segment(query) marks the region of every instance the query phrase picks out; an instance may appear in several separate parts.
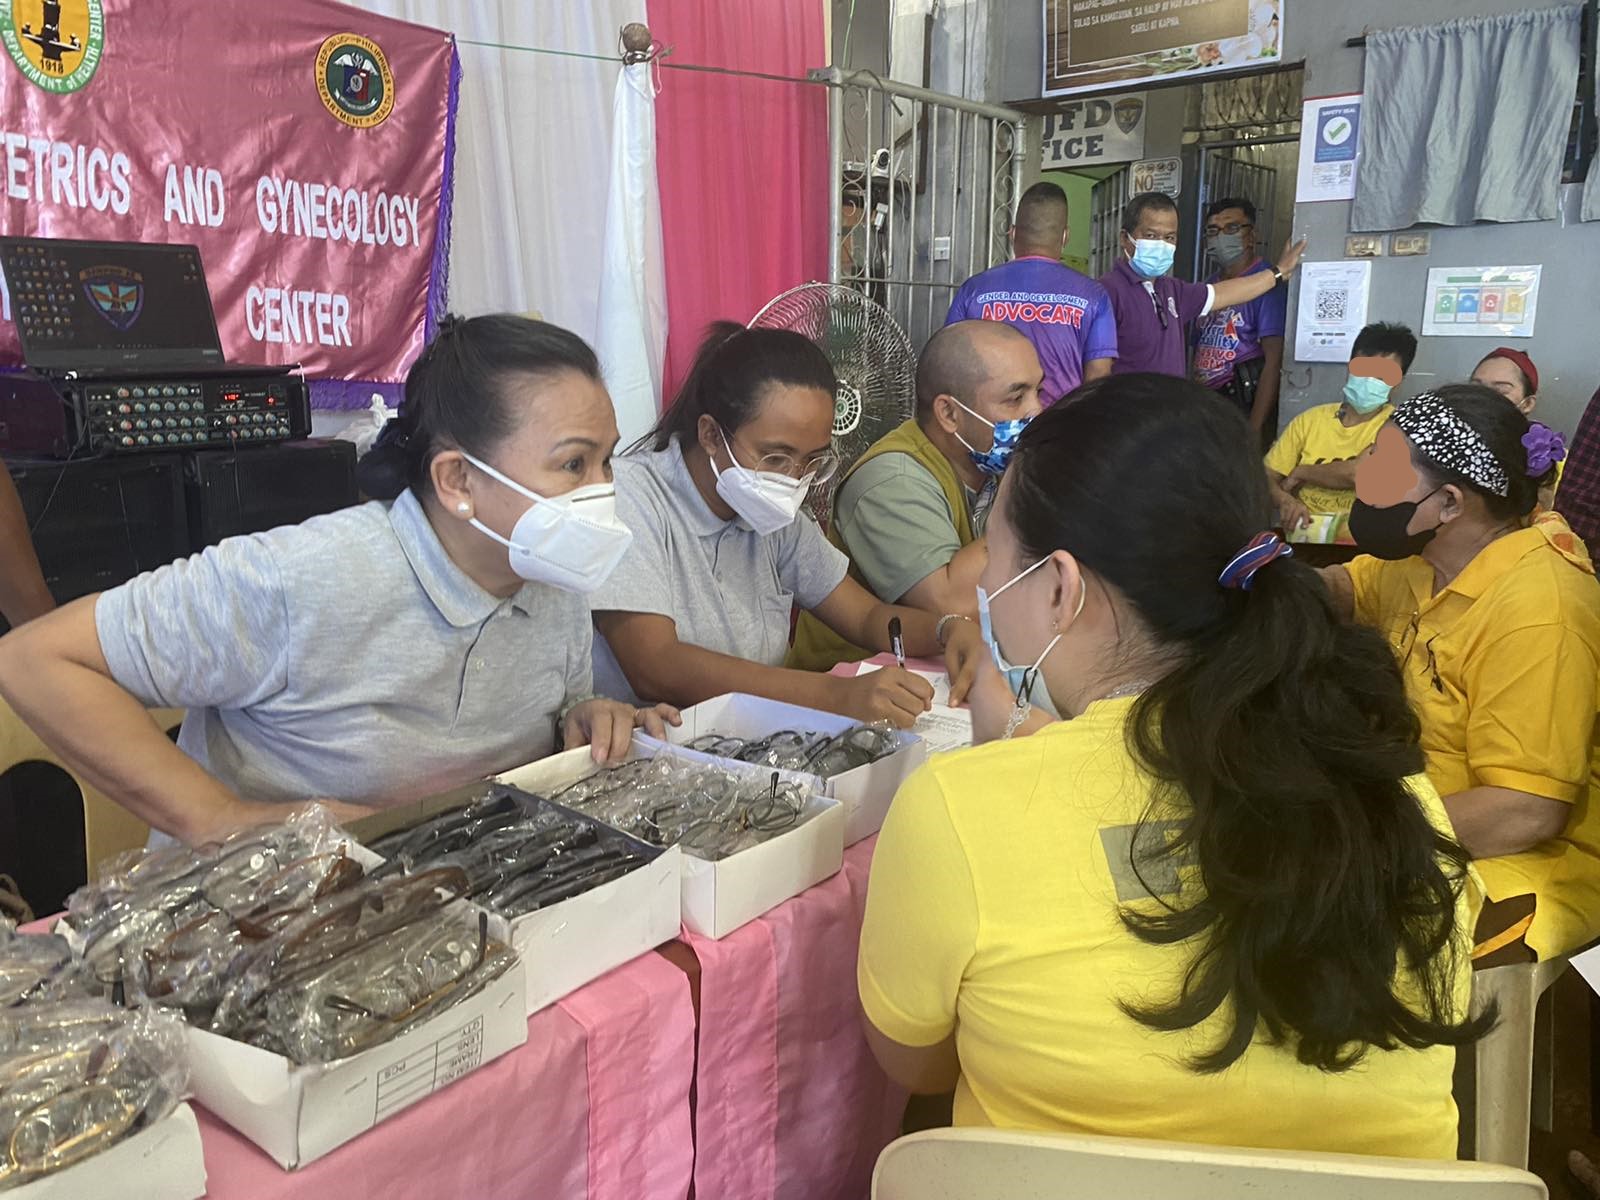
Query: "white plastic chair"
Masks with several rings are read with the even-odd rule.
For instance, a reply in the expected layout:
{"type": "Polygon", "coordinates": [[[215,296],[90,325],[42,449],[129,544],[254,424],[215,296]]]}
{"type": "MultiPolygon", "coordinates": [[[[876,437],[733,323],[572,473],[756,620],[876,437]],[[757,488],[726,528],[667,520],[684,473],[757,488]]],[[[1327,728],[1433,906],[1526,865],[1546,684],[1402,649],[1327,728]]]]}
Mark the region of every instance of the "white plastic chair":
{"type": "Polygon", "coordinates": [[[878,1161],[873,1177],[872,1200],[1141,1200],[1146,1197],[1180,1197],[1184,1200],[1547,1200],[1547,1188],[1538,1177],[1517,1169],[1491,1164],[1244,1149],[1116,1138],[974,1129],[947,1129],[909,1135],[887,1146],[878,1161]]]}
{"type": "Polygon", "coordinates": [[[1471,1156],[1478,1161],[1523,1168],[1528,1162],[1531,1123],[1537,1118],[1542,1128],[1550,1128],[1553,1087],[1549,989],[1568,967],[1565,957],[1542,962],[1504,965],[1473,973],[1473,1002],[1475,1012],[1493,1000],[1499,1007],[1499,1022],[1473,1049],[1471,1101],[1458,1090],[1457,1099],[1465,1114],[1470,1112],[1471,1156]]]}

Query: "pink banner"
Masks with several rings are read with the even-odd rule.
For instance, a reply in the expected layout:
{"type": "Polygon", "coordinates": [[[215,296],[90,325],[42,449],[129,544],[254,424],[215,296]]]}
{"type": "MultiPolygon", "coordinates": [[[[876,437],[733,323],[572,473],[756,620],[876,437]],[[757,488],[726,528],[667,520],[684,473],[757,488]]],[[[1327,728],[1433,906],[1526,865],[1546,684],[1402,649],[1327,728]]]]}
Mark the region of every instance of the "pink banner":
{"type": "MultiPolygon", "coordinates": [[[[0,231],[15,235],[194,244],[200,248],[225,353],[232,363],[301,363],[308,375],[345,380],[397,381],[426,338],[430,303],[441,307],[449,196],[448,167],[455,53],[448,34],[324,0],[200,3],[189,0],[0,0],[0,231]]],[[[17,362],[19,348],[8,296],[0,296],[0,361],[17,362]]]]}

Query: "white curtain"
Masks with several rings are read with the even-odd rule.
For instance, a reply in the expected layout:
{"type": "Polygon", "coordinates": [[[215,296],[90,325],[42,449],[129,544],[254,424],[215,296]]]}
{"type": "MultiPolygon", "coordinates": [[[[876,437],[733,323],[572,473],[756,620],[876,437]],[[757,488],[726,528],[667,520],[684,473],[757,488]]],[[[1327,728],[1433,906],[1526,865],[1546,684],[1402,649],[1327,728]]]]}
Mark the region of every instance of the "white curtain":
{"type": "MultiPolygon", "coordinates": [[[[449,286],[449,307],[464,316],[493,311],[535,312],[595,343],[602,337],[602,285],[607,265],[632,263],[644,286],[643,312],[661,317],[646,348],[651,386],[660,379],[665,313],[660,254],[659,197],[654,174],[653,117],[640,116],[629,124],[647,128],[650,143],[645,163],[634,132],[627,155],[615,147],[621,105],[621,63],[530,52],[519,47],[618,57],[618,31],[626,22],[646,20],[646,0],[583,0],[580,4],[507,0],[353,0],[359,7],[451,31],[457,38],[463,68],[457,123],[453,231],[449,286]],[[642,215],[615,210],[617,166],[627,166],[630,183],[620,194],[647,210],[642,215]],[[629,239],[624,249],[608,245],[608,236],[629,239]]],[[[616,398],[625,435],[641,396],[634,342],[608,329],[601,363],[624,390],[616,398]]],[[[607,304],[618,293],[606,287],[607,304]]]]}
{"type": "Polygon", "coordinates": [[[604,366],[607,385],[613,399],[624,447],[648,431],[657,419],[667,332],[660,201],[656,172],[655,89],[650,65],[641,63],[622,68],[615,86],[609,196],[606,207],[595,347],[604,366]]]}

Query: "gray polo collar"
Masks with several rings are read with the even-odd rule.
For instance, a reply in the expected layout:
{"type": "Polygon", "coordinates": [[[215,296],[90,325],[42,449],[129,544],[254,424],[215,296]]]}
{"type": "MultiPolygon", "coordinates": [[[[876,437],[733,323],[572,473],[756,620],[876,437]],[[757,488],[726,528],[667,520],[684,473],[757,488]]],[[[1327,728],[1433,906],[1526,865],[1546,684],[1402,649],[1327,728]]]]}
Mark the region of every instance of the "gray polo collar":
{"type": "MultiPolygon", "coordinates": [[[[398,542],[421,586],[440,613],[453,626],[462,628],[482,624],[506,602],[484,590],[454,563],[440,542],[417,498],[408,488],[395,500],[389,509],[389,520],[398,542]]],[[[532,585],[527,585],[509,599],[511,604],[525,613],[530,612],[532,585]]]]}
{"type": "Polygon", "coordinates": [[[681,519],[696,534],[703,537],[722,533],[730,524],[711,511],[690,473],[684,458],[680,442],[675,437],[665,451],[653,452],[654,461],[659,464],[657,470],[678,508],[681,519]]]}

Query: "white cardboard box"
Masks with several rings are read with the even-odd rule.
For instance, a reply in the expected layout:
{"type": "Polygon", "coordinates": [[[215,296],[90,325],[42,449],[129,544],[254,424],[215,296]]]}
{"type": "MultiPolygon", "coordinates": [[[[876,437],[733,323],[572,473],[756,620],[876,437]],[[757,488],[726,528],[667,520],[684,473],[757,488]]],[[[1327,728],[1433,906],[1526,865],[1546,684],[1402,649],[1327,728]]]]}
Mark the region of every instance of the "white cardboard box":
{"type": "MultiPolygon", "coordinates": [[[[810,731],[835,735],[860,724],[855,719],[745,694],[731,693],[682,710],[682,725],[667,730],[669,744],[684,746],[699,737],[713,733],[744,739],[761,738],[781,730],[810,731]]],[[[817,782],[818,789],[841,802],[845,810],[844,845],[849,846],[879,832],[899,785],[927,759],[926,744],[912,733],[899,733],[901,749],[885,758],[817,782]]],[[[644,745],[660,744],[659,739],[638,735],[644,745]]]]}
{"type": "MultiPolygon", "coordinates": [[[[835,873],[842,867],[844,811],[836,801],[814,793],[799,825],[752,848],[713,863],[685,853],[681,858],[681,915],[683,925],[702,936],[719,939],[835,873]]],[[[544,797],[595,769],[588,747],[579,747],[500,775],[500,781],[544,797]]],[[[679,753],[676,747],[664,747],[636,738],[633,753],[646,758],[660,752],[679,753]]],[[[770,771],[745,764],[718,763],[722,766],[770,775],[770,771]]]]}
{"type": "Polygon", "coordinates": [[[654,860],[617,880],[556,905],[509,920],[490,912],[490,935],[513,946],[522,959],[526,980],[526,1013],[530,1016],[597,978],[675,938],[679,933],[684,854],[674,846],[659,854],[654,860]]]}
{"type": "Polygon", "coordinates": [[[73,1166],[3,1193],[7,1200],[85,1200],[92,1197],[119,1200],[197,1200],[205,1194],[207,1176],[195,1114],[187,1104],[182,1104],[158,1123],[73,1166]]]}
{"type": "MultiPolygon", "coordinates": [[[[681,924],[682,852],[675,847],[664,850],[638,842],[656,855],[650,862],[609,883],[545,909],[509,920],[487,909],[490,936],[512,946],[521,957],[526,980],[526,1014],[530,1016],[612,970],[676,938],[681,924]]],[[[371,826],[384,832],[405,827],[438,810],[433,804],[423,804],[406,820],[371,826]]],[[[450,798],[464,802],[487,790],[480,782],[469,795],[456,793],[450,798]]],[[[357,856],[375,863],[383,860],[361,846],[357,856]]]]}
{"type": "Polygon", "coordinates": [[[524,1003],[525,972],[512,968],[477,995],[446,1010],[397,1039],[333,1063],[298,1065],[283,1056],[203,1030],[188,1028],[190,1082],[196,1100],[290,1169],[317,1159],[403,1109],[527,1041],[528,1027],[524,1003]]]}

